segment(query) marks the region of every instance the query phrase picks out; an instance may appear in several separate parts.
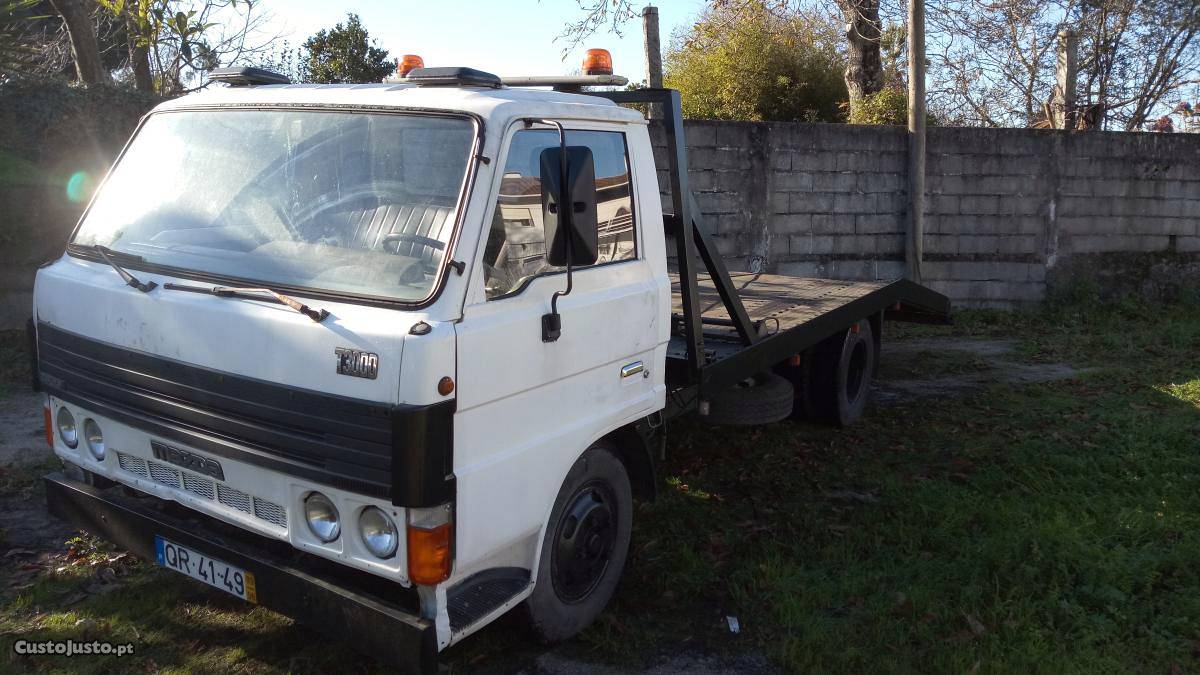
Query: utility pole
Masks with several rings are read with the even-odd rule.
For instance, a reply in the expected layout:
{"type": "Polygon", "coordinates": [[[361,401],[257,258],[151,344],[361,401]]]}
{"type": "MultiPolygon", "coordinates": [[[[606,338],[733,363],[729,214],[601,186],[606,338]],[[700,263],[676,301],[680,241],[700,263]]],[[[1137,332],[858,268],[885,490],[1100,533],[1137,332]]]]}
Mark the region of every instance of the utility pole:
{"type": "MultiPolygon", "coordinates": [[[[657,7],[649,5],[644,8],[642,13],[643,23],[646,81],[649,88],[663,88],[663,80],[659,25],[659,12],[657,7]]],[[[648,117],[652,119],[662,117],[662,111],[657,109],[657,105],[652,104],[648,111],[648,117]]]]}
{"type": "Polygon", "coordinates": [[[907,277],[918,284],[922,282],[923,241],[925,205],[926,106],[925,69],[925,23],[924,0],[909,0],[908,11],[908,112],[909,154],[908,169],[909,179],[908,238],[905,246],[907,277]]]}
{"type": "Polygon", "coordinates": [[[1058,33],[1058,44],[1056,64],[1056,79],[1052,115],[1054,128],[1072,130],[1076,128],[1075,94],[1077,85],[1078,63],[1078,49],[1079,33],[1064,27],[1058,33]]]}

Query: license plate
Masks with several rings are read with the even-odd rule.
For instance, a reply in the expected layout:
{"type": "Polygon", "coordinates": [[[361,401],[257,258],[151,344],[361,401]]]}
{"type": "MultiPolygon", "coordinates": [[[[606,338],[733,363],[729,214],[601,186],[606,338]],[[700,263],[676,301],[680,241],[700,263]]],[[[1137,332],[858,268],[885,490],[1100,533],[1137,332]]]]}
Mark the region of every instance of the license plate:
{"type": "Polygon", "coordinates": [[[252,573],[218,560],[213,559],[197,551],[165,539],[160,536],[155,536],[156,562],[160,566],[173,570],[252,603],[257,603],[255,580],[252,573]]]}

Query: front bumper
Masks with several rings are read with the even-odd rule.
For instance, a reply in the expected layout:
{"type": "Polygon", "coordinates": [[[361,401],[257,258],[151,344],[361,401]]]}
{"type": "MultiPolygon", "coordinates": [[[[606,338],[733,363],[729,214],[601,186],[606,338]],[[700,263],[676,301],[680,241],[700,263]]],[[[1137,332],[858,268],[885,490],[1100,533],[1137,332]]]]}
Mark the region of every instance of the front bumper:
{"type": "Polygon", "coordinates": [[[326,561],[271,551],[274,542],[247,540],[246,535],[218,521],[191,512],[186,520],[176,518],[153,507],[154,498],[138,499],[124,497],[115,490],[100,490],[57,473],[44,476],[50,512],[147,560],[154,560],[156,534],[254,573],[259,603],[353,646],[367,654],[409,672],[431,673],[436,671],[438,648],[434,622],[421,618],[410,608],[393,601],[406,591],[394,582],[382,587],[377,579],[360,580],[352,571],[326,561]]]}

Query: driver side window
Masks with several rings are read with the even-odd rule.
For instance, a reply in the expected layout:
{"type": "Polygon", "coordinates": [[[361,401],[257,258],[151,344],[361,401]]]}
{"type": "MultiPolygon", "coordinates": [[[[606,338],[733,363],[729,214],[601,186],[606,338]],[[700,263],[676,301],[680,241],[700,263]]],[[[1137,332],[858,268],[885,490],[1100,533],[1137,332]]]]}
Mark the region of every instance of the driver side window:
{"type": "MultiPolygon", "coordinates": [[[[558,131],[546,129],[519,130],[512,139],[484,253],[485,288],[488,300],[497,299],[519,292],[528,280],[539,275],[564,271],[563,267],[550,266],[546,258],[545,234],[542,223],[540,170],[539,161],[542,150],[559,145],[558,131]]],[[[587,146],[591,149],[595,168],[599,253],[595,266],[637,258],[636,235],[628,156],[624,135],[619,132],[585,131],[567,131],[566,144],[587,146]]]]}

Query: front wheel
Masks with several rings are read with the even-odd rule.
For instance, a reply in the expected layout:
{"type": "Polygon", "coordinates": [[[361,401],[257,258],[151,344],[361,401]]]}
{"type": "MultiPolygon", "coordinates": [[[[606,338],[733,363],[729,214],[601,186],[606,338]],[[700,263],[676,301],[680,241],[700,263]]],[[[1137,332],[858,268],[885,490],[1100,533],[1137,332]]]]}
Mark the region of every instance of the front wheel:
{"type": "Polygon", "coordinates": [[[571,468],[557,497],[544,536],[534,591],[524,604],[533,633],[541,642],[550,643],[570,638],[591,624],[611,599],[621,575],[629,548],[632,524],[632,493],[629,479],[623,464],[607,447],[597,444],[588,449],[571,468]]]}

